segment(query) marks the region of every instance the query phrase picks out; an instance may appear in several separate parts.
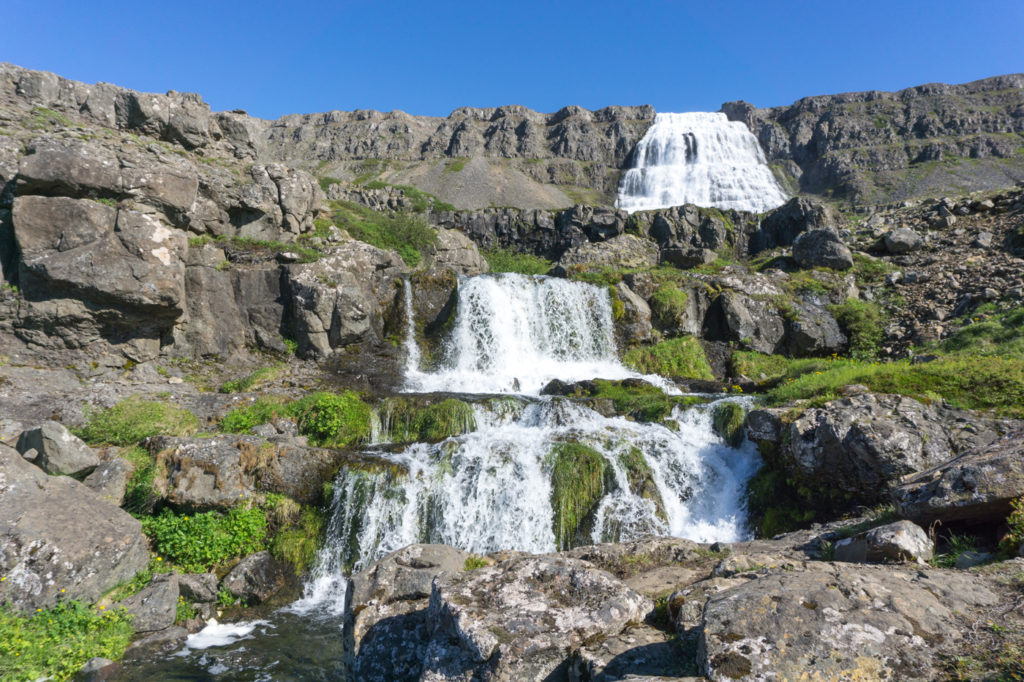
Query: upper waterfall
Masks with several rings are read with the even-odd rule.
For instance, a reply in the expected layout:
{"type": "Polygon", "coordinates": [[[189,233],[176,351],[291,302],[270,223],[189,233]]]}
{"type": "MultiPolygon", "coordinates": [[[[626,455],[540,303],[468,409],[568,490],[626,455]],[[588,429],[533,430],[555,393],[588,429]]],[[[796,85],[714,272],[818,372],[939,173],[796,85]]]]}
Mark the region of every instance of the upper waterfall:
{"type": "Polygon", "coordinates": [[[616,206],[629,212],[663,208],[689,203],[699,206],[741,210],[760,213],[784,204],[787,197],[775,178],[755,137],[742,122],[729,121],[724,113],[693,112],[689,113],[660,113],[636,147],[633,167],[625,172],[621,180],[616,206]]]}

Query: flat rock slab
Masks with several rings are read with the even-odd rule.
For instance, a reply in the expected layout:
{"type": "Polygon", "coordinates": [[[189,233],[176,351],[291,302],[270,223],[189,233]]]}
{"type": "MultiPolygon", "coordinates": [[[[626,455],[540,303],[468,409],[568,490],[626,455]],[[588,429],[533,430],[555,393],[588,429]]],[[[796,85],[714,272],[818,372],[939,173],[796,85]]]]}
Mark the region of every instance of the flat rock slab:
{"type": "Polygon", "coordinates": [[[456,574],[443,574],[435,581],[428,610],[428,618],[434,625],[433,637],[427,649],[423,680],[464,680],[475,675],[488,679],[543,680],[565,676],[569,667],[571,654],[592,638],[619,634],[629,623],[640,623],[653,607],[652,602],[608,574],[585,562],[553,556],[513,558],[496,565],[456,574]]]}
{"type": "Polygon", "coordinates": [[[771,572],[739,586],[710,596],[705,607],[697,660],[710,680],[811,679],[937,679],[942,668],[939,656],[961,637],[954,613],[968,613],[974,608],[996,604],[998,598],[979,577],[951,571],[903,571],[892,568],[838,564],[810,563],[805,570],[771,572]]]}
{"type": "Polygon", "coordinates": [[[0,584],[0,602],[7,601],[16,608],[25,610],[53,606],[60,600],[73,599],[94,602],[119,583],[129,580],[146,567],[149,557],[146,540],[139,522],[121,509],[97,496],[91,489],[68,477],[50,476],[24,459],[12,448],[0,444],[0,574],[6,578],[0,584]]]}

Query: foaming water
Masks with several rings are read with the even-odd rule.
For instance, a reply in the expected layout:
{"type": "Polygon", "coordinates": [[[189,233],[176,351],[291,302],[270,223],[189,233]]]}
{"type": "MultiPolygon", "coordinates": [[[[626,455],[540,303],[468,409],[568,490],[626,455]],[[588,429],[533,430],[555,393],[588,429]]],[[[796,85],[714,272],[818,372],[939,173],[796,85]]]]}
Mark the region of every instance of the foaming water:
{"type": "Polygon", "coordinates": [[[758,141],[742,122],[729,121],[724,113],[693,112],[689,113],[660,113],[636,147],[633,167],[622,175],[616,206],[630,212],[670,207],[688,203],[704,206],[761,213],[786,203],[787,197],[772,173],[758,141]]]}
{"type": "Polygon", "coordinates": [[[606,290],[589,284],[542,276],[506,274],[459,278],[457,319],[446,343],[440,367],[436,371],[425,372],[420,369],[418,350],[414,352],[407,345],[406,390],[412,392],[515,393],[536,395],[553,378],[571,381],[596,378],[618,379],[639,376],[624,367],[617,357],[613,332],[611,303],[606,290]]]}
{"type": "Polygon", "coordinates": [[[384,454],[396,466],[382,471],[343,470],[336,480],[327,554],[343,566],[357,571],[386,553],[416,542],[443,543],[481,554],[505,548],[544,554],[560,548],[553,526],[552,491],[553,452],[560,443],[580,443],[598,452],[605,466],[600,502],[595,508],[589,534],[590,542],[622,541],[650,534],[672,535],[702,541],[737,541],[749,537],[742,498],[744,486],[761,461],[750,442],[735,450],[711,430],[711,404],[675,410],[675,429],[662,424],[632,422],[622,417],[608,418],[570,401],[558,398],[533,401],[517,408],[477,407],[478,430],[434,444],[417,443],[400,452],[384,454]]]}

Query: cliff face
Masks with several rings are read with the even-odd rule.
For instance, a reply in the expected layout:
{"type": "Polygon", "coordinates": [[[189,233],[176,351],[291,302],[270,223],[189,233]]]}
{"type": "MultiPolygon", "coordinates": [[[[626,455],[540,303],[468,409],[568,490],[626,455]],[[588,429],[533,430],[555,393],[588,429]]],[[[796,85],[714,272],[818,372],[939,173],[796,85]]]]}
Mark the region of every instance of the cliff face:
{"type": "Polygon", "coordinates": [[[742,101],[723,104],[722,110],[730,119],[744,122],[757,136],[776,172],[792,191],[817,194],[864,204],[877,204],[929,194],[981,190],[1010,186],[1024,179],[1024,74],[1011,74],[958,85],[929,84],[894,92],[874,91],[802,98],[791,106],[760,109],[742,101]]]}

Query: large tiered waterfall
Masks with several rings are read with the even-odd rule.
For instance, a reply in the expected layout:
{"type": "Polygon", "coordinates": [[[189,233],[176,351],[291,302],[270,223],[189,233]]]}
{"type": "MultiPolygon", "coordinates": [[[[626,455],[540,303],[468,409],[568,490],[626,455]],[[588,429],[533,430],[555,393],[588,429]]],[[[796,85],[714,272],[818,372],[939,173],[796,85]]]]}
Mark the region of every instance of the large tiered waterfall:
{"type": "MultiPolygon", "coordinates": [[[[618,361],[614,344],[611,306],[606,289],[565,280],[507,274],[460,278],[457,314],[437,370],[424,372],[412,314],[412,290],[407,285],[407,373],[402,399],[438,399],[415,393],[454,393],[473,404],[466,432],[434,443],[388,444],[391,416],[381,406],[375,442],[364,447],[369,466],[346,465],[335,478],[326,538],[301,599],[259,621],[211,626],[189,639],[186,649],[133,679],[156,675],[226,679],[275,679],[286,670],[288,678],[345,679],[343,634],[348,577],[383,555],[413,542],[443,543],[481,554],[503,549],[546,552],[582,544],[625,540],[650,534],[671,535],[702,541],[734,541],[748,538],[743,497],[746,482],[761,463],[751,442],[733,449],[712,430],[711,413],[723,400],[748,406],[749,397],[709,396],[707,402],[676,409],[660,424],[603,416],[580,402],[538,394],[547,381],[637,376],[618,361]],[[583,517],[568,520],[555,509],[560,489],[586,474],[594,501],[583,517]],[[558,476],[561,456],[582,450],[588,456],[586,468],[571,460],[558,476]]],[[[660,377],[647,377],[669,387],[660,377]]]]}
{"type": "Polygon", "coordinates": [[[659,113],[634,152],[633,167],[625,172],[621,180],[616,206],[629,212],[669,207],[689,203],[699,206],[741,210],[760,213],[784,204],[787,198],[768,165],[757,139],[742,122],[731,122],[724,113],[694,112],[690,113],[659,113]]]}

